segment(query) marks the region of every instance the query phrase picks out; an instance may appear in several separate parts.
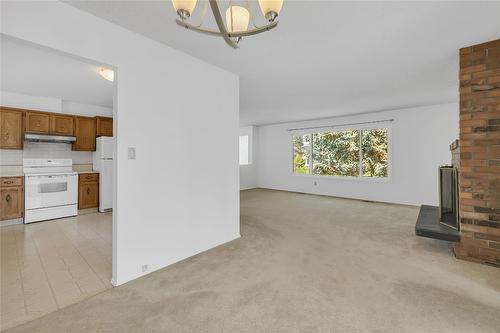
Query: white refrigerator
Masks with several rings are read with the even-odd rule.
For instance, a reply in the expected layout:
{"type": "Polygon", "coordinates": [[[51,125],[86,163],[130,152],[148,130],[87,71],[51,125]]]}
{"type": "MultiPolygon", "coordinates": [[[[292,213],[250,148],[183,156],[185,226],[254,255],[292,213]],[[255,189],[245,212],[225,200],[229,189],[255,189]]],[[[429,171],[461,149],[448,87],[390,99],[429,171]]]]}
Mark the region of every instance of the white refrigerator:
{"type": "Polygon", "coordinates": [[[113,181],[114,177],[113,172],[114,139],[115,138],[109,137],[101,136],[96,139],[96,150],[93,154],[93,169],[99,172],[99,212],[104,212],[111,211],[113,206],[113,181]]]}

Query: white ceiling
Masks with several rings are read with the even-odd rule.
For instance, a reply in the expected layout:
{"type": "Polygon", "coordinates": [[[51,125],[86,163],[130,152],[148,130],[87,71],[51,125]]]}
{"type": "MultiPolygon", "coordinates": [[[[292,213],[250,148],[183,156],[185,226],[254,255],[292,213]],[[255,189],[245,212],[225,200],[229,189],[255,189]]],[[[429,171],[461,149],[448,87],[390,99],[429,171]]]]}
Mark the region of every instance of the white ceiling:
{"type": "Polygon", "coordinates": [[[84,62],[76,58],[65,55],[22,41],[0,35],[1,50],[0,54],[1,58],[0,66],[1,70],[1,77],[0,84],[3,91],[19,93],[36,96],[42,96],[56,98],[64,100],[107,107],[112,107],[113,99],[113,83],[106,80],[96,73],[97,65],[84,62]]]}
{"type": "Polygon", "coordinates": [[[259,124],[306,119],[457,101],[458,48],[498,38],[500,34],[500,2],[377,2],[285,1],[278,28],[264,34],[243,39],[240,50],[229,49],[221,38],[204,35],[183,29],[175,24],[175,16],[170,0],[158,1],[70,1],[71,5],[238,74],[241,78],[240,105],[240,121],[242,125],[259,124]]]}

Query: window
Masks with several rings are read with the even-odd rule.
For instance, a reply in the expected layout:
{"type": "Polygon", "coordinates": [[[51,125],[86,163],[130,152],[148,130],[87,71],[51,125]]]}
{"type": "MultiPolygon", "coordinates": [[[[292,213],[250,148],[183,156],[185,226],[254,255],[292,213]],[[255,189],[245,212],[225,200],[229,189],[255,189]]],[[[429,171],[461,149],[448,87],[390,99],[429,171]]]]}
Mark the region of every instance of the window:
{"type": "Polygon", "coordinates": [[[312,135],[313,139],[313,174],[318,175],[341,176],[357,176],[359,173],[359,131],[341,131],[339,132],[334,132],[316,133],[312,135]]]}
{"type": "Polygon", "coordinates": [[[388,134],[387,129],[371,129],[361,131],[362,161],[362,174],[366,177],[380,177],[384,178],[388,177],[388,134]]]}
{"type": "Polygon", "coordinates": [[[310,158],[310,135],[305,135],[301,136],[293,136],[293,149],[294,153],[293,160],[294,161],[293,166],[293,172],[301,174],[309,174],[310,158]]]}
{"type": "Polygon", "coordinates": [[[326,176],[375,178],[387,178],[389,166],[389,137],[387,128],[372,128],[368,129],[358,129],[293,135],[293,172],[297,174],[306,174],[326,176]]]}
{"type": "Polygon", "coordinates": [[[249,136],[247,135],[242,135],[244,136],[239,136],[239,164],[242,165],[248,165],[249,163],[249,136]]]}

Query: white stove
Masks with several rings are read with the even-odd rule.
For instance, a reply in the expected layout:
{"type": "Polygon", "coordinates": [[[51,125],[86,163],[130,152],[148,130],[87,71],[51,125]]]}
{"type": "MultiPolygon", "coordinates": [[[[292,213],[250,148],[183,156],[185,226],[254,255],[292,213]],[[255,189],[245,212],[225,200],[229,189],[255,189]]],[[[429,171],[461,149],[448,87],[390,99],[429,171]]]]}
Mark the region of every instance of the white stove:
{"type": "Polygon", "coordinates": [[[25,176],[25,211],[24,222],[27,223],[77,215],[78,189],[78,178],[77,173],[72,170],[72,159],[23,159],[23,169],[25,176]]]}

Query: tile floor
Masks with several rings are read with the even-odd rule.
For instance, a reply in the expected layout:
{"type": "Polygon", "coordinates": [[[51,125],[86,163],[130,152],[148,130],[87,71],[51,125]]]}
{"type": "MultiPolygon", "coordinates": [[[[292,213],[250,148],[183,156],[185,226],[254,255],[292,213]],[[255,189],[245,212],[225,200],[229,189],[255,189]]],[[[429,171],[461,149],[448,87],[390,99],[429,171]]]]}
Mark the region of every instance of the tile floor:
{"type": "Polygon", "coordinates": [[[112,213],[92,213],[75,217],[22,225],[0,227],[1,255],[1,284],[0,291],[1,305],[0,310],[1,320],[0,329],[5,329],[23,323],[84,299],[112,287],[111,283],[112,251],[112,213]]]}

